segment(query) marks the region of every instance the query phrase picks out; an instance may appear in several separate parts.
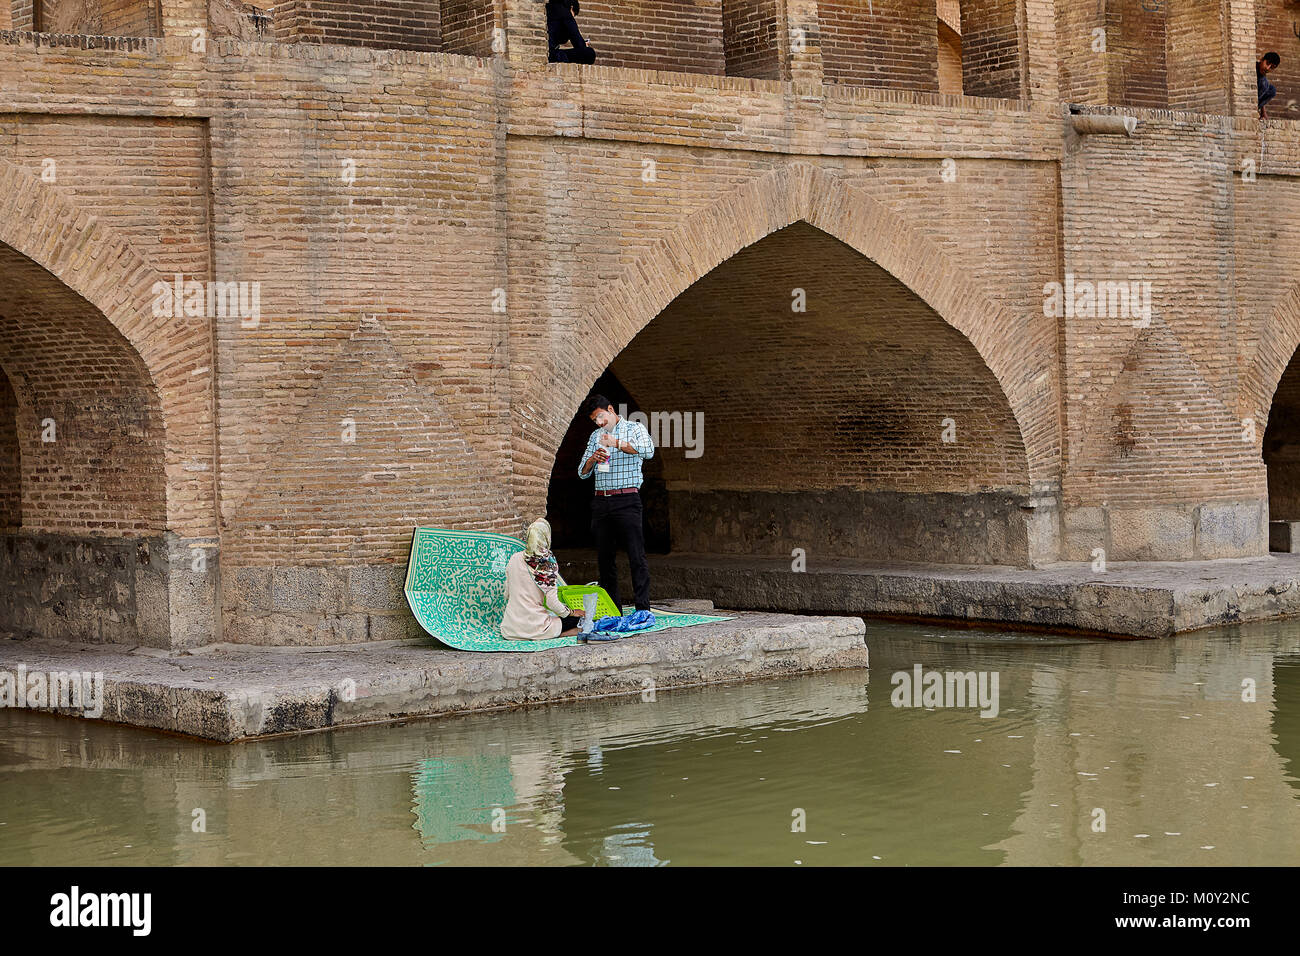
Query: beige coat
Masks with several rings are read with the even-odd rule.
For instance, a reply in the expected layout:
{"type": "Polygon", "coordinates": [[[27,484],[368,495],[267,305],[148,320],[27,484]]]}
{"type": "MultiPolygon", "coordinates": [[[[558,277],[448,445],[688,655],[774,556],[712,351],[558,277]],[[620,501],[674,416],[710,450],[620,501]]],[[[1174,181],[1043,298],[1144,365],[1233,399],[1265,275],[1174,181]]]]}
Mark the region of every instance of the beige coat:
{"type": "Polygon", "coordinates": [[[575,613],[559,599],[557,589],[553,587],[543,591],[535,581],[532,570],[526,563],[524,552],[517,552],[508,560],[506,568],[506,606],[501,626],[501,633],[506,639],[529,640],[546,640],[558,637],[562,629],[561,618],[554,615],[567,616],[575,613]]]}

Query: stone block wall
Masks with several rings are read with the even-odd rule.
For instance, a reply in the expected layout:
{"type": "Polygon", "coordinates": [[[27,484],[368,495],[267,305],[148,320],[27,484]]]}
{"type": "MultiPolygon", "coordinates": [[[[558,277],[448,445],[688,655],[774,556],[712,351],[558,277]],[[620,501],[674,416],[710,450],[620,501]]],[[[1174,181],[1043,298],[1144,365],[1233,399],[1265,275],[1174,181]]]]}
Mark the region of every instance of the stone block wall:
{"type": "Polygon", "coordinates": [[[162,648],[190,648],[212,643],[219,634],[214,632],[218,556],[196,570],[193,549],[170,534],[126,538],[12,531],[0,533],[0,635],[21,639],[36,637],[91,644],[110,643],[162,648]]]}

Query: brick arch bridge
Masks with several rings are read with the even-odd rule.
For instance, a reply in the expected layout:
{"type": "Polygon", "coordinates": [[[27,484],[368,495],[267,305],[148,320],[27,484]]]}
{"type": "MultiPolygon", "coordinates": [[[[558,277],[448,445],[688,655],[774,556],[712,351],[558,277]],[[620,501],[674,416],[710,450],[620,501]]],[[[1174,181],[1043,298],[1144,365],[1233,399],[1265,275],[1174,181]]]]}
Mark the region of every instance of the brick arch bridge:
{"type": "MultiPolygon", "coordinates": [[[[0,224],[7,317],[42,316],[111,362],[79,368],[88,408],[118,427],[119,447],[151,454],[134,472],[129,454],[66,455],[64,476],[92,461],[137,498],[134,513],[75,528],[23,505],[18,447],[41,442],[31,380],[9,357],[0,421],[0,630],[178,647],[213,642],[324,644],[411,636],[400,588],[413,523],[513,532],[541,506],[571,412],[606,367],[660,408],[675,398],[648,374],[692,396],[727,383],[685,365],[690,335],[715,328],[738,307],[782,359],[742,377],[742,400],[796,378],[819,383],[810,355],[852,378],[855,402],[894,389],[890,435],[939,413],[909,369],[942,367],[955,384],[931,390],[947,404],[969,395],[982,457],[943,494],[1003,494],[1037,545],[965,555],[976,561],[1087,561],[1098,547],[1112,560],[1204,560],[1267,555],[1269,510],[1300,509],[1300,375],[1287,375],[1300,334],[1300,299],[1288,290],[1300,232],[1300,123],[1285,110],[1261,124],[1251,70],[1259,51],[1290,42],[1290,20],[1273,10],[1178,0],[1113,21],[1093,3],[874,3],[675,3],[691,40],[672,46],[658,26],[662,3],[593,4],[585,20],[604,58],[592,66],[547,63],[543,6],[531,0],[400,4],[423,16],[419,30],[371,27],[345,0],[278,7],[268,34],[230,0],[158,0],[147,23],[137,2],[90,3],[119,35],[38,36],[32,3],[0,0],[0,224]],[[179,274],[186,279],[262,283],[261,325],[244,329],[237,317],[162,324],[152,318],[152,282],[179,274]],[[821,351],[801,350],[771,312],[792,257],[803,255],[848,289],[809,298],[821,351]],[[1044,285],[1071,277],[1081,283],[1150,284],[1143,315],[1045,311],[1044,285]],[[1079,132],[1075,111],[1137,119],[1133,135],[1079,132]],[[675,369],[649,368],[650,347],[676,335],[675,369]],[[56,552],[81,589],[49,596],[56,552]],[[116,590],[133,596],[120,607],[95,602],[116,590]],[[1108,31],[1108,57],[1091,48],[1098,28],[1108,31]]],[[[846,460],[807,482],[812,496],[907,483],[924,468],[901,454],[846,460]]],[[[665,461],[665,484],[691,485],[698,463],[665,461]]],[[[49,335],[37,340],[45,374],[65,361],[49,335]]],[[[746,495],[788,493],[756,471],[746,495]]]]}
{"type": "MultiPolygon", "coordinates": [[[[1023,335],[1023,322],[990,300],[938,246],[881,203],[843,183],[834,174],[807,163],[794,162],[768,173],[689,217],[628,268],[594,304],[580,329],[584,363],[557,384],[550,418],[540,438],[531,439],[542,458],[553,457],[570,416],[601,372],[668,304],[700,278],[748,246],[791,224],[805,222],[845,243],[894,276],[969,340],[996,378],[1016,417],[1026,448],[1030,480],[1048,487],[1060,479],[1052,423],[1058,399],[1052,388],[1032,384],[1049,366],[1023,335]]],[[[520,486],[521,495],[535,494],[535,481],[520,486]]],[[[518,436],[525,455],[532,451],[523,436],[518,436]]]]}
{"type": "Polygon", "coordinates": [[[17,575],[42,588],[51,562],[71,569],[28,621],[33,631],[103,641],[151,631],[158,643],[170,644],[170,633],[211,633],[212,589],[179,581],[200,544],[205,564],[214,533],[213,441],[209,390],[203,379],[210,374],[210,334],[205,321],[154,317],[155,285],[164,275],[108,224],[14,164],[0,160],[0,369],[4,370],[5,399],[16,420],[15,439],[4,456],[14,470],[11,527],[17,533],[10,556],[29,573],[17,575]],[[185,588],[209,593],[203,607],[173,605],[173,591],[185,588]],[[75,555],[87,553],[97,570],[78,574],[75,555]]]}
{"type": "MultiPolygon", "coordinates": [[[[542,425],[514,435],[518,460],[554,461],[578,405],[597,378],[675,299],[746,249],[795,224],[807,224],[878,266],[965,340],[973,353],[965,361],[987,367],[992,379],[980,387],[995,391],[1012,422],[1013,433],[997,442],[1006,461],[996,477],[979,468],[961,484],[974,492],[1013,487],[1021,493],[995,507],[964,497],[950,505],[953,521],[961,510],[981,514],[978,543],[930,540],[930,554],[949,549],[951,559],[975,560],[982,548],[1004,562],[1025,564],[1056,553],[1051,525],[1027,523],[1021,513],[1031,487],[1041,496],[1051,496],[1059,486],[1059,447],[1054,438],[1058,400],[1045,350],[1033,340],[1028,323],[997,304],[938,245],[882,203],[842,182],[834,173],[807,162],[791,162],[757,178],[687,217],[633,262],[591,306],[558,356],[581,356],[579,366],[551,372],[554,384],[545,407],[526,406],[514,420],[542,425]],[[990,544],[988,526],[1009,524],[994,537],[1013,539],[1006,549],[990,544]]],[[[878,553],[920,559],[921,549],[885,547],[882,541],[931,537],[910,524],[891,525],[858,496],[843,505],[873,530],[878,553]]],[[[968,404],[955,398],[934,407],[932,436],[916,441],[917,421],[895,439],[897,453],[908,454],[938,443],[945,407],[960,419],[968,404]]],[[[548,472],[516,470],[516,502],[522,514],[543,513],[548,472]]],[[[710,551],[750,547],[750,541],[694,538],[710,551]]],[[[812,285],[825,261],[808,262],[809,271],[793,284],[812,285]]],[[[874,510],[882,512],[900,509],[898,500],[888,500],[874,510]]],[[[779,511],[792,508],[788,495],[772,502],[779,511]]],[[[930,495],[919,500],[933,513],[937,501],[930,495]]],[[[923,455],[913,470],[924,471],[932,463],[923,455]]],[[[914,408],[900,413],[916,419],[925,417],[914,408]]],[[[945,383],[931,380],[927,390],[942,390],[945,383]]],[[[785,547],[785,534],[771,542],[773,548],[785,547]]],[[[825,553],[825,541],[804,541],[825,553]]],[[[832,433],[849,434],[843,427],[827,424],[832,433]]],[[[834,470],[837,459],[828,455],[825,467],[834,470]]],[[[843,542],[837,550],[861,550],[843,542]]],[[[811,250],[817,259],[834,254],[811,250]]],[[[846,390],[846,415],[853,412],[846,390]]],[[[760,406],[773,404],[758,395],[760,406]]],[[[944,343],[955,352],[962,345],[944,343]]],[[[679,357],[689,367],[690,355],[679,357]]]]}

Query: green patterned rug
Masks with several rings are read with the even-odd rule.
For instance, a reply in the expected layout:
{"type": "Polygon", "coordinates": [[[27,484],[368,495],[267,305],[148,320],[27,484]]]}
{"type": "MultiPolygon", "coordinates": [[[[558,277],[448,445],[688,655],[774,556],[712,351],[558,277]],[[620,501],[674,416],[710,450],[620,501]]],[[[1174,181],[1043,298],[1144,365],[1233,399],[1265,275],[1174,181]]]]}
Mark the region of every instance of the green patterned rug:
{"type": "MultiPolygon", "coordinates": [[[[414,616],[427,633],[448,646],[461,650],[482,651],[531,652],[578,644],[576,636],[539,641],[506,640],[498,630],[505,610],[505,567],[510,557],[525,547],[517,538],[489,532],[467,532],[419,527],[414,532],[404,592],[414,616]]],[[[733,619],[728,617],[675,613],[655,610],[655,626],[626,636],[733,619]]],[[[580,614],[582,587],[572,586],[572,590],[561,595],[580,614]]]]}

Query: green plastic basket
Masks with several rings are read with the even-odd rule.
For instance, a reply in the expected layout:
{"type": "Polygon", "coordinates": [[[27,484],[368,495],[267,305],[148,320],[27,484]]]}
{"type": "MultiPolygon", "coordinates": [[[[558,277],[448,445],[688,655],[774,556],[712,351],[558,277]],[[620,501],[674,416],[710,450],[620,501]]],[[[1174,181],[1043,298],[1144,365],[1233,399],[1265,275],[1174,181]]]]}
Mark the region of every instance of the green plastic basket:
{"type": "Polygon", "coordinates": [[[608,616],[621,616],[621,610],[617,608],[612,599],[604,589],[594,585],[564,585],[557,588],[557,592],[560,599],[567,606],[580,614],[584,613],[583,596],[595,593],[598,597],[596,615],[596,620],[608,616]]]}

